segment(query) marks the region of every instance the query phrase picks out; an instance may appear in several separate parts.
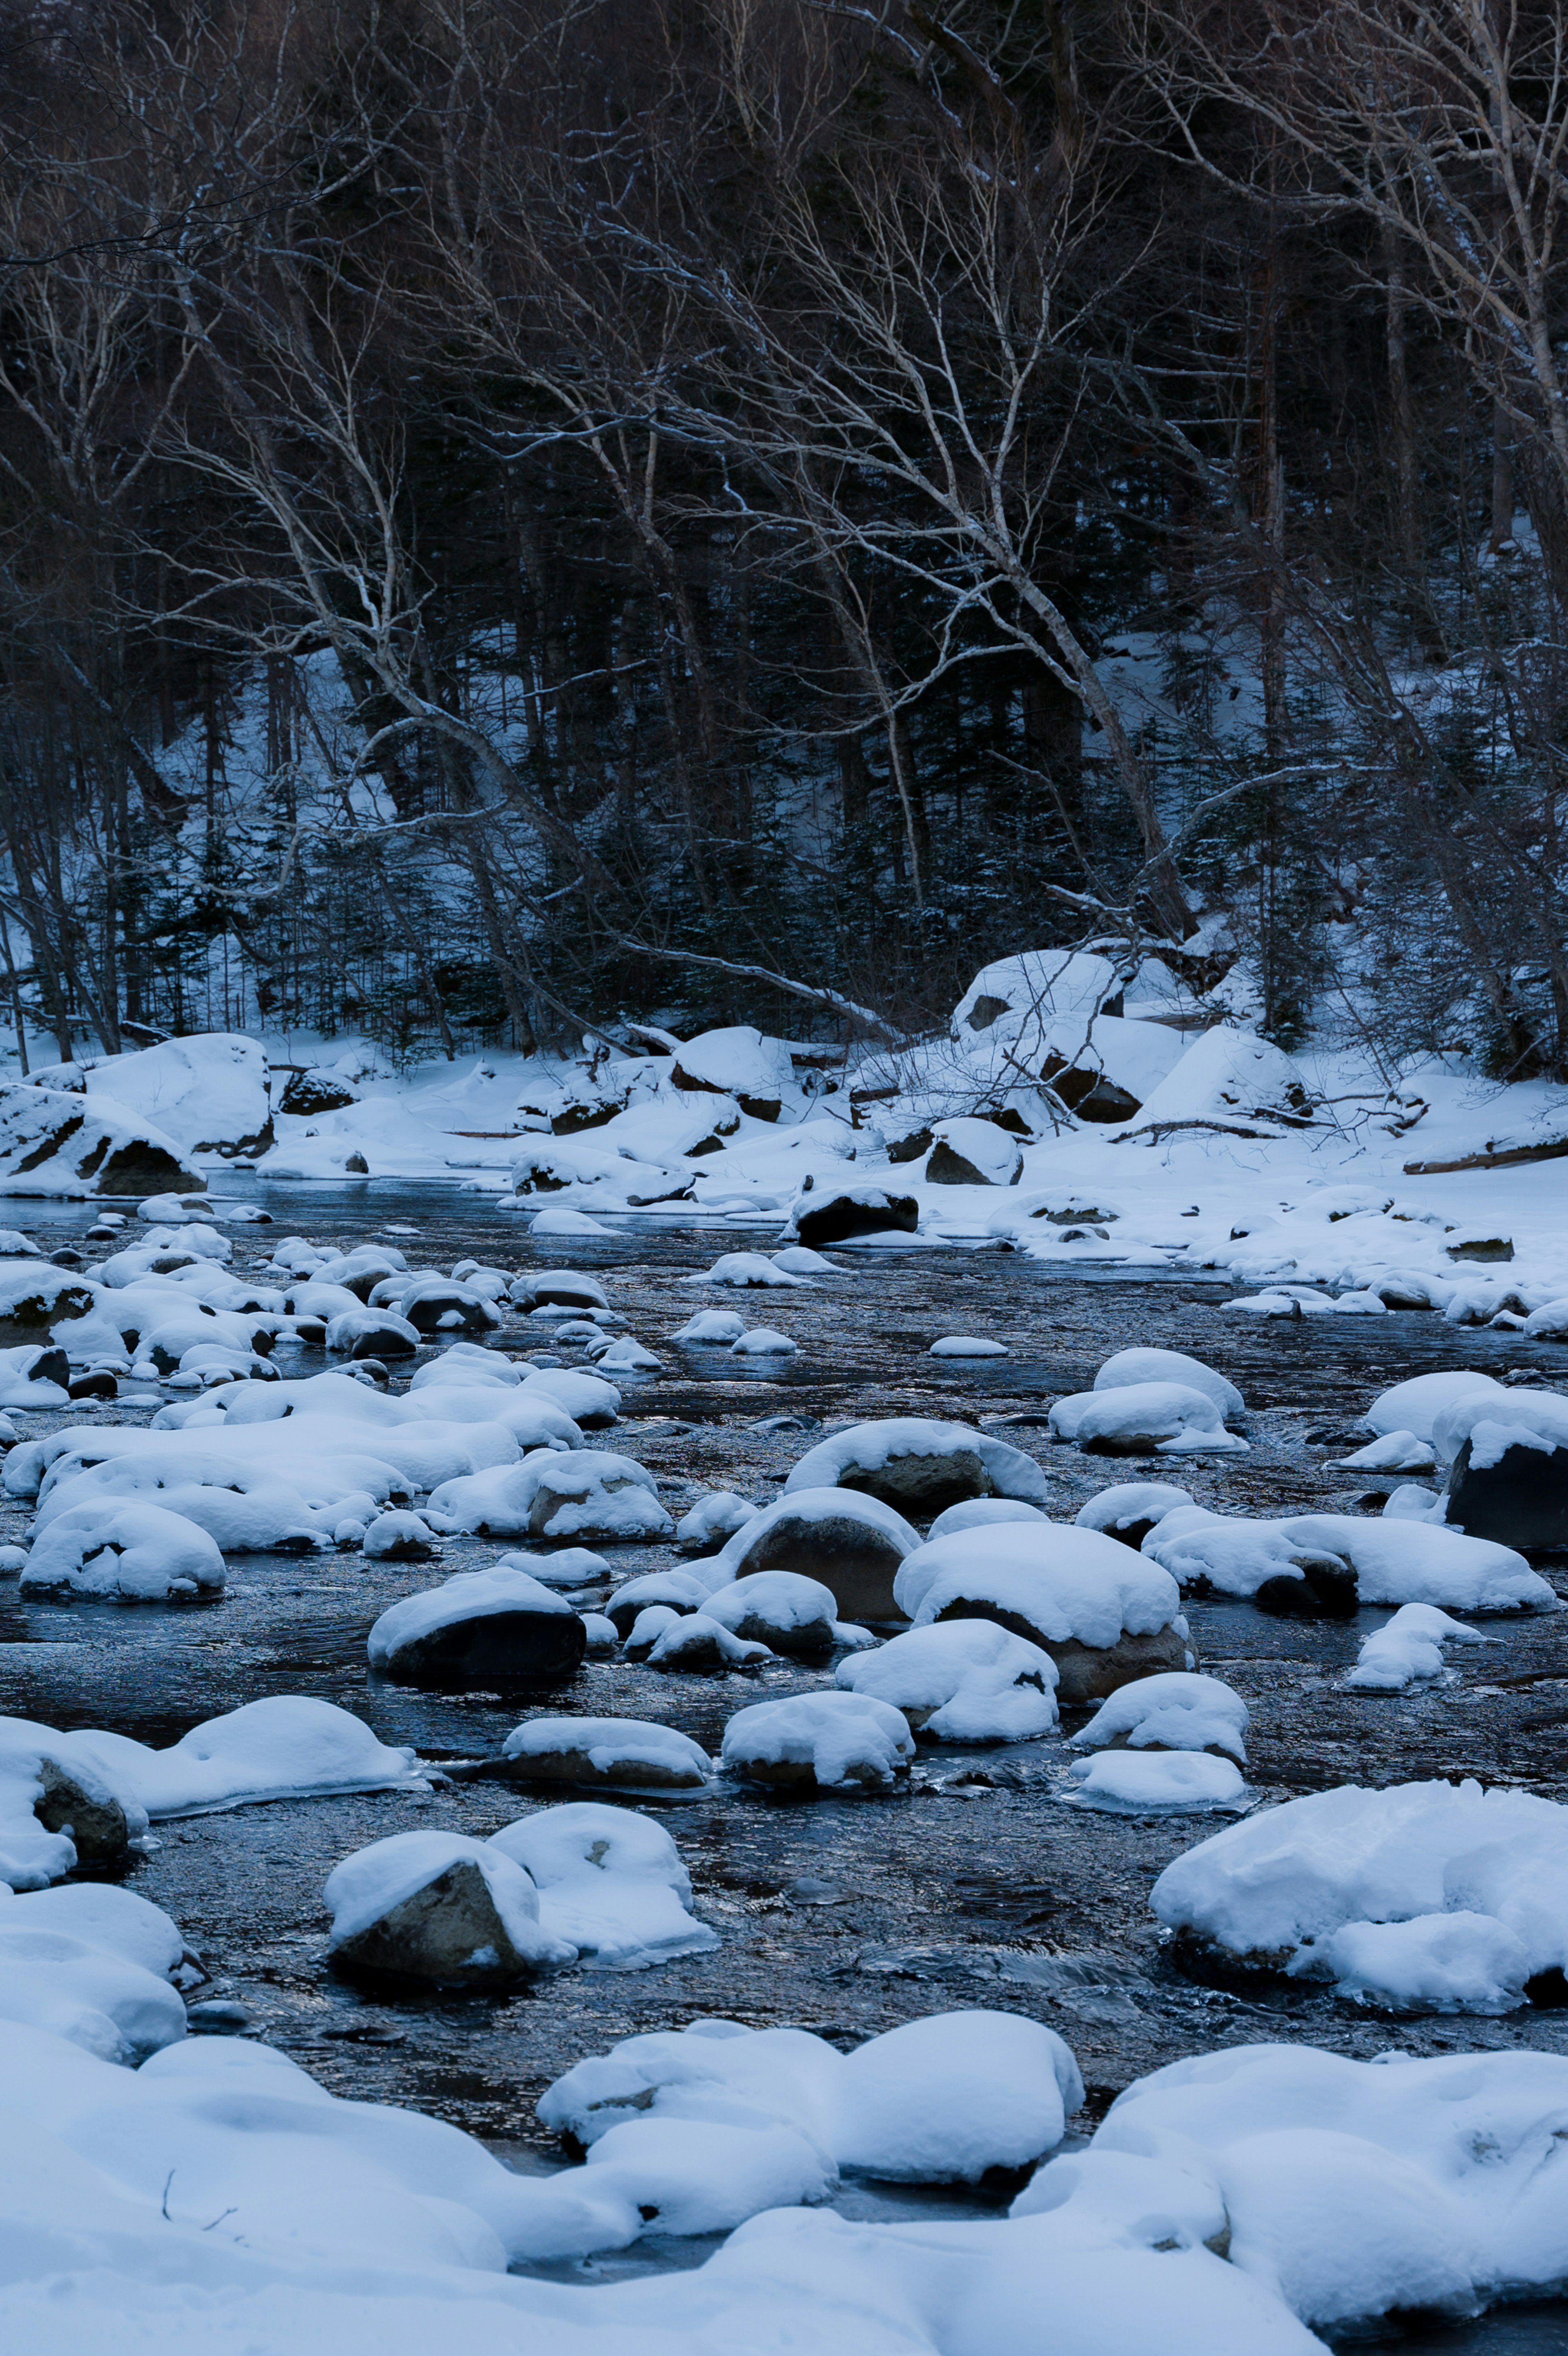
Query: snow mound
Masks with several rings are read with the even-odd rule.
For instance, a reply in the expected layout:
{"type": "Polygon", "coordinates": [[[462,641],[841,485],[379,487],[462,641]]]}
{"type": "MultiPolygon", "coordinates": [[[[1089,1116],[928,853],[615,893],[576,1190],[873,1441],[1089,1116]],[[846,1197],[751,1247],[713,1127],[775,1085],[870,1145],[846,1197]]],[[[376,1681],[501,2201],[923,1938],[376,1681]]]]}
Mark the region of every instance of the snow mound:
{"type": "Polygon", "coordinates": [[[1434,1418],[1471,1394],[1511,1404],[1514,1394],[1487,1376],[1470,1370],[1442,1371],[1412,1377],[1381,1393],[1368,1410],[1363,1422],[1378,1438],[1406,1431],[1430,1446],[1434,1440],[1434,1418]]]}
{"type": "Polygon", "coordinates": [[[1246,1761],[1244,1736],[1250,1721],[1248,1708],[1240,1696],[1219,1678],[1192,1673],[1173,1672],[1140,1679],[1105,1698],[1090,1721],[1070,1738],[1069,1748],[1096,1751],[1112,1745],[1187,1752],[1219,1751],[1243,1765],[1246,1761]]]}
{"type": "Polygon", "coordinates": [[[918,1626],[934,1622],[950,1603],[994,1590],[999,1604],[1014,1594],[1051,1641],[1111,1647],[1124,1632],[1152,1633],[1168,1624],[1180,1610],[1176,1582],[1163,1569],[1097,1532],[1050,1523],[1006,1525],[929,1540],[907,1558],[895,1581],[898,1604],[918,1626]]]}
{"type": "Polygon", "coordinates": [[[1362,1640],[1357,1664],[1345,1679],[1348,1687],[1377,1691],[1402,1691],[1415,1684],[1432,1682],[1445,1673],[1444,1648],[1447,1643],[1479,1644],[1490,1642],[1477,1631],[1429,1605],[1412,1602],[1401,1607],[1385,1626],[1362,1640]]]}
{"type": "Polygon", "coordinates": [[[1114,1484],[1091,1498],[1075,1516],[1077,1526],[1103,1532],[1133,1547],[1141,1546],[1146,1535],[1174,1510],[1195,1504],[1190,1492],[1175,1485],[1162,1483],[1126,1483],[1114,1484]]]}
{"type": "Polygon", "coordinates": [[[940,1513],[930,1524],[928,1538],[932,1540],[964,1531],[1004,1523],[1044,1522],[1049,1518],[1039,1506],[1013,1498],[983,1497],[962,1500],[940,1513]]]}
{"type": "Polygon", "coordinates": [[[912,1630],[838,1666],[836,1686],[886,1702],[902,1713],[912,1730],[938,1740],[992,1742],[1033,1740],[1055,1730],[1058,1721],[1055,1697],[1058,1676],[1055,1662],[1041,1649],[990,1621],[966,1620],[912,1630]]]}
{"type": "Polygon", "coordinates": [[[1283,1128],[1302,1126],[1312,1119],[1313,1100],[1301,1071],[1280,1049],[1252,1034],[1221,1024],[1202,1033],[1143,1103],[1122,1134],[1153,1139],[1182,1130],[1220,1130],[1241,1136],[1277,1136],[1283,1128]]]}
{"type": "Polygon", "coordinates": [[[104,2062],[134,2068],[152,2053],[182,2039],[186,2031],[186,2003],[170,1981],[184,1954],[180,1933],[166,1914],[132,1892],[112,1886],[80,1884],[0,1903],[0,2020],[46,2031],[104,2062]]]}
{"type": "Polygon", "coordinates": [[[794,1340],[776,1329],[758,1327],[746,1330],[731,1344],[732,1354],[746,1356],[789,1356],[797,1354],[799,1345],[794,1340]]]}
{"type": "Polygon", "coordinates": [[[787,1789],[887,1791],[907,1770],[916,1749],[907,1720],[897,1709],[882,1701],[846,1690],[803,1694],[754,1705],[736,1713],[725,1725],[721,1762],[726,1771],[751,1781],[787,1789]]]}
{"type": "Polygon", "coordinates": [[[928,1354],[933,1357],[968,1359],[993,1358],[1010,1355],[1007,1345],[993,1340],[958,1335],[941,1337],[931,1344],[928,1354]]]}
{"type": "Polygon", "coordinates": [[[1116,1455],[1168,1455],[1245,1451],[1248,1442],[1225,1430],[1222,1410],[1210,1392],[1176,1382],[1155,1380],[1101,1388],[1058,1399],[1049,1411],[1050,1429],[1058,1439],[1075,1442],[1083,1452],[1116,1455]]]}
{"type": "Polygon", "coordinates": [[[152,1820],[211,1813],[262,1801],[386,1790],[425,1791],[429,1787],[409,1747],[383,1745],[364,1722],[347,1710],[310,1697],[279,1696],[264,1697],[198,1726],[166,1750],[153,1750],[119,1734],[93,1730],[60,1739],[107,1777],[128,1787],[152,1820]]]}
{"type": "Polygon", "coordinates": [[[639,1970],[681,1955],[706,1952],[720,1944],[717,1933],[686,1912],[693,1899],[689,1875],[671,1836],[650,1817],[630,1809],[589,1801],[551,1806],[502,1829],[487,1845],[525,1870],[538,1890],[541,1924],[577,1950],[579,1959],[600,1970],[639,1970]]]}
{"type": "Polygon", "coordinates": [[[1059,1795],[1066,1804],[1117,1814],[1159,1815],[1245,1810],[1251,1798],[1234,1762],[1198,1751],[1137,1752],[1103,1750],[1090,1760],[1076,1762],[1069,1772],[1074,1787],[1059,1795]]]}
{"type": "Polygon", "coordinates": [[[89,1110],[122,1119],[128,1116],[174,1141],[183,1153],[228,1157],[265,1153],[274,1140],[267,1056],[258,1041],[222,1032],[170,1039],[139,1051],[102,1058],[79,1070],[89,1110]]]}
{"type": "Polygon", "coordinates": [[[1119,1010],[1124,982],[1120,968],[1092,952],[1036,950],[993,961],[977,973],[953,1012],[950,1025],[952,1037],[964,1045],[977,1039],[994,1048],[1009,1050],[1018,1063],[1035,1069],[1047,1050],[1053,1024],[1065,1018],[1079,1018],[1081,1030],[1101,1011],[1119,1010]]]}
{"type": "Polygon", "coordinates": [[[1568,1968],[1568,1808],[1523,1792],[1483,1789],[1469,1780],[1409,1783],[1377,1792],[1348,1785],[1289,1802],[1184,1854],[1159,1876],[1150,1902],[1166,1927],[1247,1963],[1335,1985],[1393,2008],[1506,2013],[1526,2001],[1529,1982],[1568,1968]]]}
{"type": "Polygon", "coordinates": [[[760,1508],[733,1491],[719,1490],[703,1498],[677,1523],[675,1534],[678,1545],[685,1551],[701,1551],[715,1541],[723,1543],[755,1518],[760,1508]]]}
{"type": "Polygon", "coordinates": [[[534,1451],[521,1462],[441,1483],[432,1493],[431,1505],[438,1512],[451,1515],[458,1527],[482,1536],[572,1538],[596,1543],[619,1543],[670,1537],[674,1526],[658,1497],[654,1477],[635,1460],[606,1451],[585,1450],[564,1455],[552,1451],[534,1451]]]}
{"type": "Polygon", "coordinates": [[[739,1251],[721,1255],[709,1269],[676,1280],[682,1284],[714,1284],[739,1289],[753,1288],[774,1289],[799,1288],[810,1284],[811,1279],[788,1272],[761,1253],[739,1251]]]}

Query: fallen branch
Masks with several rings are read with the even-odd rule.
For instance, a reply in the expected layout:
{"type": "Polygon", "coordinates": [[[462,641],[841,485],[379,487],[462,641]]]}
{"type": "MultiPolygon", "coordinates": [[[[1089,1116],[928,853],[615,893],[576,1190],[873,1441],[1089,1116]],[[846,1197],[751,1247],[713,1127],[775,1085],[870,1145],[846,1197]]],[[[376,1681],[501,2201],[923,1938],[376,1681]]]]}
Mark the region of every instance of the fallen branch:
{"type": "Polygon", "coordinates": [[[718,971],[734,978],[763,982],[819,1005],[895,1045],[905,1044],[908,1036],[875,1012],[826,987],[806,984],[761,966],[741,963],[682,949],[658,947],[623,936],[618,944],[629,952],[718,971]]]}

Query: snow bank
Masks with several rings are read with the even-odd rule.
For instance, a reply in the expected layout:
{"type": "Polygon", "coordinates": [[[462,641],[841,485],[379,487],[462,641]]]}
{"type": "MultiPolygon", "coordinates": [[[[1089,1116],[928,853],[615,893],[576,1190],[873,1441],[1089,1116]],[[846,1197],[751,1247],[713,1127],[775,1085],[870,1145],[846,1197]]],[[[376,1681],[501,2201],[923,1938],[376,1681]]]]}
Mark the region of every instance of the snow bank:
{"type": "Polygon", "coordinates": [[[1505,2013],[1522,2004],[1531,1979],[1568,1968],[1568,1808],[1523,1792],[1483,1789],[1470,1779],[1455,1785],[1437,1780],[1370,1792],[1351,1784],[1292,1801],[1187,1852],[1159,1876],[1150,1902],[1167,1927],[1251,1964],[1340,1985],[1346,1992],[1397,2007],[1505,2013]]]}

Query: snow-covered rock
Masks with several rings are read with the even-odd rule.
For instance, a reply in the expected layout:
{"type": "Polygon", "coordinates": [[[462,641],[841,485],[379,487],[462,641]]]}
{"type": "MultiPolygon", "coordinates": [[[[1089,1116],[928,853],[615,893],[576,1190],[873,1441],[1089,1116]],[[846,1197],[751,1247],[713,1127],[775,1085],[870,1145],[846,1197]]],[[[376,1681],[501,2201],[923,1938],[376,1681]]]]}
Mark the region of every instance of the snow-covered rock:
{"type": "Polygon", "coordinates": [[[1158,1919],[1184,1938],[1246,1964],[1341,1986],[1345,1992],[1396,2008],[1505,2013],[1526,2002],[1529,1985],[1568,1968],[1568,1808],[1521,1791],[1483,1789],[1468,1780],[1407,1783],[1375,1792],[1348,1784],[1284,1804],[1183,1854],[1156,1880],[1151,1901],[1158,1919]]]}
{"type": "Polygon", "coordinates": [[[707,1612],[705,1606],[691,1613],[671,1615],[657,1605],[640,1613],[625,1645],[628,1659],[641,1660],[658,1670],[706,1673],[752,1669],[775,1657],[768,1645],[736,1634],[707,1612]]]}
{"type": "Polygon", "coordinates": [[[591,1550],[581,1547],[568,1547],[548,1553],[509,1552],[489,1567],[493,1570],[523,1571],[548,1588],[572,1590],[608,1579],[613,1575],[607,1560],[591,1550]]]}
{"type": "Polygon", "coordinates": [[[989,1120],[970,1116],[937,1122],[932,1131],[933,1141],[926,1159],[924,1175],[927,1184],[1015,1186],[1023,1171],[1023,1152],[1017,1136],[989,1120]]]}
{"type": "Polygon", "coordinates": [[[1092,1390],[1058,1399],[1050,1409],[1050,1428],[1058,1439],[1075,1442],[1085,1454],[1183,1456],[1187,1454],[1245,1451],[1248,1442],[1225,1430],[1222,1411],[1209,1394],[1177,1382],[1153,1380],[1092,1390]]]}
{"type": "Polygon", "coordinates": [[[154,1750],[120,1734],[94,1730],[54,1738],[71,1767],[84,1762],[133,1796],[152,1820],[207,1813],[263,1801],[392,1789],[418,1792],[429,1789],[410,1747],[383,1745],[367,1725],[350,1712],[312,1697],[270,1696],[199,1724],[166,1749],[154,1750]]]}
{"type": "Polygon", "coordinates": [[[721,1544],[754,1519],[760,1508],[733,1491],[718,1490],[703,1497],[682,1517],[676,1526],[676,1541],[683,1552],[701,1554],[715,1543],[721,1544]]]}
{"type": "Polygon", "coordinates": [[[185,2037],[187,2006],[169,1976],[179,1968],[184,1946],[176,1925],[161,1911],[128,1890],[110,1885],[78,1884],[0,1903],[0,2020],[47,2031],[101,2062],[134,2068],[150,2055],[185,2037]]]}
{"type": "Polygon", "coordinates": [[[901,1711],[912,1730],[936,1740],[983,1742],[1032,1740],[1056,1730],[1057,1664],[1040,1648],[988,1620],[965,1620],[914,1629],[840,1665],[835,1676],[837,1686],[886,1702],[901,1711]]]}
{"type": "Polygon", "coordinates": [[[1010,1355],[1007,1345],[988,1338],[950,1335],[940,1338],[930,1345],[929,1355],[935,1357],[967,1359],[994,1358],[1010,1355]]]}
{"type": "Polygon", "coordinates": [[[680,1613],[695,1612],[703,1608],[714,1585],[726,1584],[714,1558],[710,1561],[698,1561],[688,1567],[676,1567],[638,1575],[614,1590],[606,1606],[606,1613],[623,1638],[629,1633],[641,1612],[657,1605],[664,1605],[680,1613]]]}
{"type": "Polygon", "coordinates": [[[1102,1363],[1095,1376],[1092,1390],[1103,1391],[1148,1383],[1173,1383],[1209,1396],[1224,1419],[1244,1413],[1246,1403],[1240,1390],[1224,1376],[1199,1359],[1180,1352],[1147,1347],[1133,1347],[1117,1352],[1102,1363]]]}
{"type": "Polygon", "coordinates": [[[102,1291],[95,1279],[28,1258],[0,1260],[0,1338],[9,1344],[46,1342],[54,1324],[84,1319],[95,1309],[102,1291]]]}
{"type": "Polygon", "coordinates": [[[901,1712],[883,1701],[845,1690],[803,1694],[754,1705],[732,1716],[725,1729],[721,1761],[726,1772],[770,1787],[797,1791],[827,1790],[886,1791],[894,1788],[915,1755],[914,1739],[901,1712]]]}
{"type": "Polygon", "coordinates": [[[868,1181],[848,1184],[829,1180],[820,1186],[810,1174],[790,1202],[785,1233],[800,1244],[816,1249],[865,1236],[900,1232],[913,1235],[918,1230],[919,1214],[918,1199],[868,1181]]]}
{"type": "Polygon", "coordinates": [[[729,1311],[706,1310],[698,1312],[670,1338],[678,1343],[728,1346],[736,1343],[746,1330],[744,1318],[737,1312],[729,1311]]]}
{"type": "Polygon", "coordinates": [[[671,1076],[673,1087],[685,1092],[709,1092],[733,1098],[744,1114],[764,1121],[777,1122],[785,1103],[796,1096],[795,1077],[788,1046],[746,1025],[708,1031],[682,1044],[676,1056],[671,1076]]]}
{"type": "Polygon", "coordinates": [[[1053,2029],[1013,2014],[978,2009],[929,2015],[870,2039],[843,2058],[836,2155],[842,2169],[891,2182],[979,2181],[991,2169],[1019,2169],[1056,2147],[1065,2131],[1066,2114],[1082,2102],[1082,2083],[1072,2053],[1053,2029]]]}
{"type": "MultiPolygon", "coordinates": [[[[48,1087],[84,1095],[90,1112],[145,1123],[188,1154],[250,1157],[265,1152],[274,1141],[269,1061],[260,1042],[232,1033],[198,1033],[163,1041],[151,1047],[53,1069],[40,1076],[48,1087]]],[[[100,1192],[124,1192],[134,1189],[101,1187],[100,1192]]]]}
{"type": "Polygon", "coordinates": [[[1161,1483],[1127,1483],[1115,1484],[1099,1493],[1082,1507],[1075,1518],[1079,1526],[1098,1530],[1131,1547],[1141,1547],[1145,1537],[1168,1514],[1195,1503],[1190,1492],[1172,1484],[1161,1483]]]}
{"type": "Polygon", "coordinates": [[[671,1536],[673,1524],[659,1499],[653,1476],[635,1460],[606,1451],[585,1450],[564,1454],[542,1449],[515,1464],[442,1483],[431,1494],[432,1507],[453,1517],[457,1526],[482,1536],[575,1539],[594,1544],[635,1542],[671,1536]]]}
{"type": "Polygon", "coordinates": [[[1082,1015],[1056,1020],[1046,1029],[1038,1067],[1040,1076],[1078,1119],[1093,1123],[1118,1123],[1129,1119],[1174,1070],[1187,1049],[1182,1034],[1160,1023],[1101,1013],[1088,1021],[1082,1015]]]}
{"type": "Polygon", "coordinates": [[[967,1498],[944,1509],[930,1524],[927,1541],[965,1531],[1008,1523],[1041,1523],[1049,1519],[1041,1507],[1018,1499],[1001,1497],[967,1498]]]}
{"type": "Polygon", "coordinates": [[[701,1611],[743,1641],[761,1644],[774,1653],[820,1659],[833,1648],[840,1617],[833,1590],[816,1580],[781,1569],[756,1572],[714,1590],[702,1602],[701,1611]]]}
{"type": "Polygon", "coordinates": [[[1101,1703],[1094,1717],[1070,1739],[1070,1748],[1088,1750],[1119,1747],[1181,1751],[1218,1751],[1246,1764],[1245,1734],[1251,1719],[1243,1698],[1221,1680],[1203,1675],[1174,1672],[1143,1678],[1114,1692],[1101,1703]]]}
{"type": "Polygon", "coordinates": [[[708,1787],[714,1764],[699,1745],[674,1728],[631,1719],[539,1717],[519,1725],[504,1740],[501,1755],[509,1779],[525,1783],[654,1792],[701,1792],[708,1787]]]}
{"type": "Polygon", "coordinates": [[[1434,1419],[1472,1393],[1503,1403],[1511,1401],[1513,1395],[1492,1377],[1474,1369],[1444,1370],[1408,1378],[1380,1394],[1365,1414],[1363,1424],[1379,1438],[1403,1431],[1430,1445],[1434,1440],[1434,1419]]]}
{"type": "MultiPolygon", "coordinates": [[[[738,1251],[721,1255],[708,1269],[677,1280],[683,1284],[714,1284],[734,1288],[791,1289],[809,1285],[810,1279],[789,1273],[763,1253],[738,1251]]],[[[711,1327],[703,1335],[679,1334],[673,1338],[706,1339],[718,1338],[711,1327]]],[[[744,1331],[744,1320],[737,1330],[744,1331]]],[[[726,1338],[735,1339],[734,1331],[726,1338]]]]}
{"type": "Polygon", "coordinates": [[[1102,1012],[1120,1012],[1123,982],[1122,969],[1106,958],[1083,950],[1036,950],[996,960],[979,970],[954,1011],[950,1027],[954,1039],[964,1044],[977,1036],[1032,1071],[1039,1069],[1054,1024],[1067,1018],[1080,1017],[1083,1029],[1102,1012]]]}
{"type": "Polygon", "coordinates": [[[966,1498],[994,1495],[1044,1505],[1050,1491],[1040,1466],[1023,1451],[965,1425],[922,1418],[897,1418],[868,1421],[837,1431],[816,1444],[793,1468],[785,1484],[787,1493],[835,1486],[862,1492],[890,1505],[925,1514],[966,1498]]]}
{"type": "Polygon", "coordinates": [[[152,1504],[105,1497],[59,1513],[33,1547],[20,1581],[24,1595],[96,1596],[121,1601],[194,1601],[221,1593],[225,1576],[223,1556],[212,1537],[185,1516],[152,1504]]]}
{"type": "Polygon", "coordinates": [[[905,1560],[895,1583],[896,1599],[918,1628],[954,1620],[990,1619],[1049,1654],[1058,1669],[1058,1699],[1074,1703],[1101,1697],[1140,1676],[1190,1667],[1189,1644],[1175,1580],[1169,1575],[1099,1532],[1045,1523],[967,1531],[927,1543],[905,1560]]]}
{"type": "Polygon", "coordinates": [[[893,1582],[902,1562],[919,1544],[918,1534],[891,1505],[851,1489],[793,1486],[793,1474],[783,1494],[746,1521],[713,1558],[714,1582],[743,1581],[754,1574],[790,1571],[820,1583],[832,1593],[840,1620],[858,1622],[898,1617],[893,1582]]]}
{"type": "Polygon", "coordinates": [[[514,1302],[527,1310],[548,1305],[608,1308],[608,1298],[601,1281],[589,1274],[570,1269],[552,1268],[525,1269],[514,1279],[510,1294],[514,1302]]]}
{"type": "Polygon", "coordinates": [[[576,1959],[575,1944],[542,1925],[538,1890],[531,1875],[501,1848],[456,1833],[431,1829],[396,1834],[349,1855],[333,1869],[323,1894],[333,1916],[328,1952],[341,1969],[452,1986],[496,1987],[576,1959]]]}
{"type": "Polygon", "coordinates": [[[564,1599],[523,1571],[493,1566],[486,1570],[458,1573],[436,1588],[402,1599],[381,1614],[370,1631],[366,1647],[371,1664],[395,1682],[447,1690],[514,1690],[570,1677],[583,1659],[586,1638],[582,1620],[564,1599]]]}

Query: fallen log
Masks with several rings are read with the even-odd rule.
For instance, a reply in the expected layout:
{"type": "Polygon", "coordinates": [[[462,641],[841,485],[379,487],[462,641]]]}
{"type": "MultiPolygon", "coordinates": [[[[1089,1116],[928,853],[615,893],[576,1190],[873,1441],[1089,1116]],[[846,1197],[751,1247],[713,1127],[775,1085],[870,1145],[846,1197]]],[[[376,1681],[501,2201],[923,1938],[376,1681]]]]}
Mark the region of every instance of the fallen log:
{"type": "Polygon", "coordinates": [[[1455,1159],[1415,1162],[1402,1165],[1404,1175],[1439,1174],[1511,1166],[1568,1157],[1568,1136],[1530,1145],[1498,1148],[1490,1144],[1479,1152],[1455,1159]]]}

